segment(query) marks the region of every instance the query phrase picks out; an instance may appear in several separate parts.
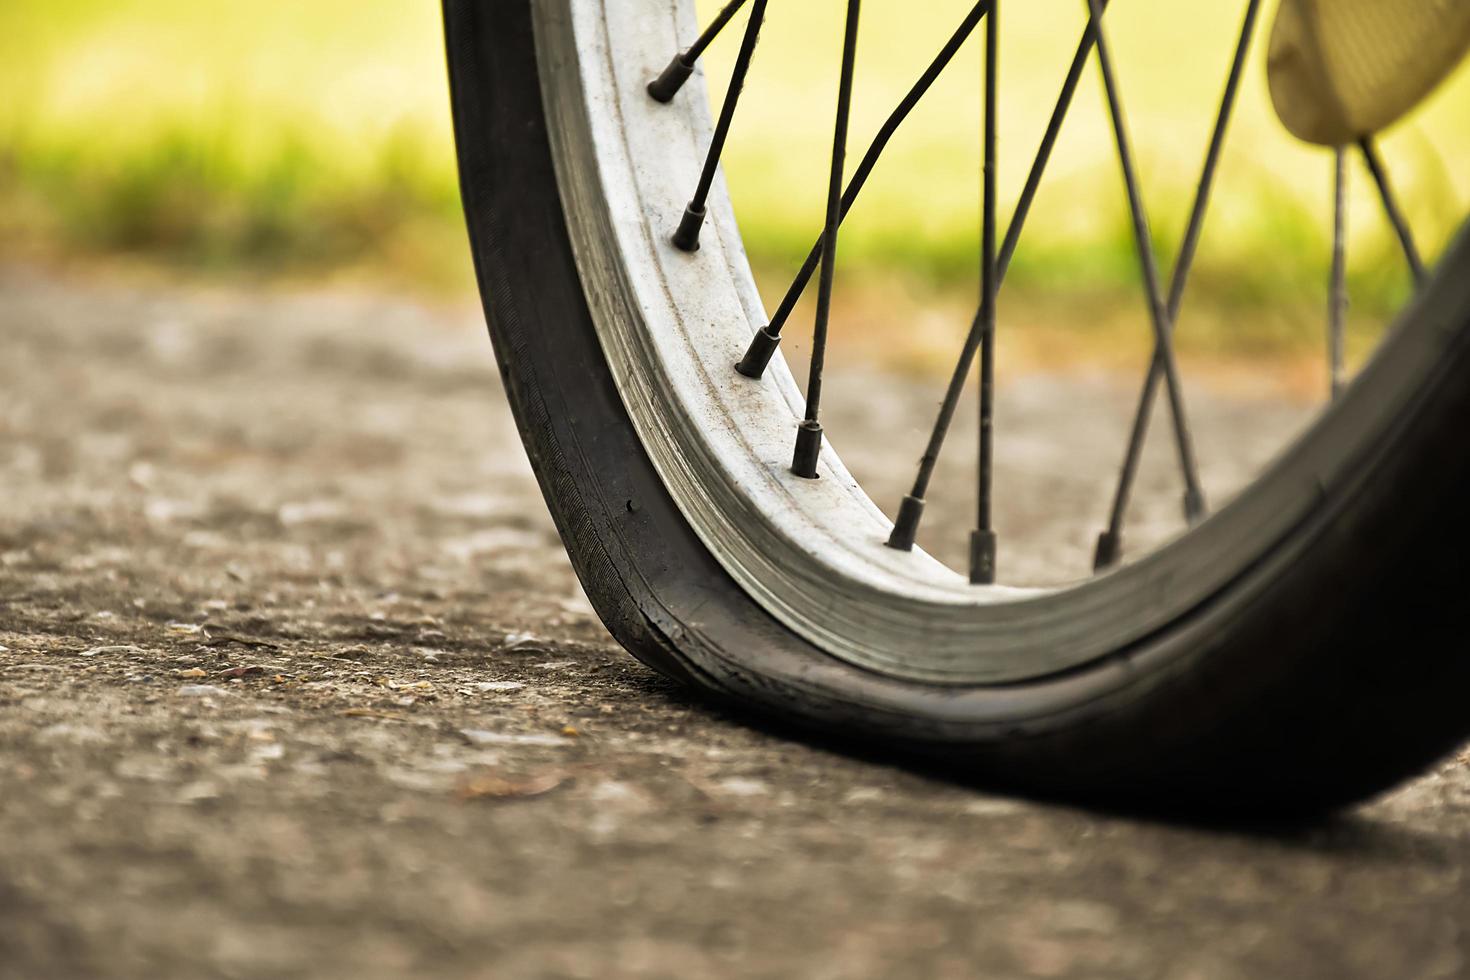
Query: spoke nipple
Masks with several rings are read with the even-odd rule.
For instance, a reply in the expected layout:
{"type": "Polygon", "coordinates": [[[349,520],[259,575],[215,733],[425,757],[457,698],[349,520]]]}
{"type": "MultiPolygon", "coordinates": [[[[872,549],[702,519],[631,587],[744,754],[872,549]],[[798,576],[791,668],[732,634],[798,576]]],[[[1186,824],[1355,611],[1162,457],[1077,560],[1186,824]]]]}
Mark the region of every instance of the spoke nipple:
{"type": "Polygon", "coordinates": [[[1094,571],[1100,573],[1116,565],[1121,557],[1121,536],[1109,530],[1101,533],[1098,538],[1094,561],[1094,571]]]}
{"type": "Polygon", "coordinates": [[[908,552],[913,549],[919,524],[924,512],[925,500],[908,494],[903,500],[892,532],[887,542],[887,546],[899,551],[908,552]]]}
{"type": "Polygon", "coordinates": [[[755,379],[761,378],[780,344],[780,334],[773,332],[769,325],[756,332],[740,362],[736,365],[736,370],[744,376],[755,379]]]}
{"type": "Polygon", "coordinates": [[[971,533],[970,552],[970,580],[973,585],[993,585],[996,580],[997,537],[993,530],[976,530],[971,533]]]}
{"type": "Polygon", "coordinates": [[[690,253],[698,251],[700,247],[699,239],[707,211],[702,207],[697,207],[691,203],[686,209],[678,227],[672,238],[673,244],[683,251],[690,253]]]}
{"type": "Polygon", "coordinates": [[[1202,492],[1195,487],[1186,491],[1184,498],[1184,514],[1189,525],[1193,526],[1201,521],[1206,514],[1207,508],[1202,492]]]}
{"type": "Polygon", "coordinates": [[[677,95],[694,70],[694,61],[687,60],[684,52],[676,55],[658,77],[648,84],[647,89],[650,96],[660,103],[667,104],[677,95]]]}
{"type": "Polygon", "coordinates": [[[817,465],[822,445],[823,429],[819,422],[808,420],[803,422],[798,430],[792,467],[792,473],[806,479],[818,479],[817,465]]]}

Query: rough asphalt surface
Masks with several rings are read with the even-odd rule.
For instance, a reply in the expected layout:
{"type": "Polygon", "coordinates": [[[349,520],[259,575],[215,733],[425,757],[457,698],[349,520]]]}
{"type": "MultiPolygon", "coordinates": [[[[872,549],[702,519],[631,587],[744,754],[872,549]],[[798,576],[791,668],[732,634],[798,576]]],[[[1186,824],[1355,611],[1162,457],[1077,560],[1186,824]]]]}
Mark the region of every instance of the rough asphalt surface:
{"type": "MultiPolygon", "coordinates": [[[[1470,976],[1470,765],[1463,756],[1386,799],[1323,826],[1274,832],[1188,828],[1020,802],[761,732],[694,701],[620,652],[590,613],[536,493],[475,317],[393,301],[324,293],[284,296],[67,282],[11,267],[0,281],[0,977],[705,977],[1425,978],[1470,976]]],[[[1001,515],[1013,538],[1040,542],[1016,575],[1070,574],[1101,510],[1096,497],[1072,514],[1082,461],[1113,465],[1132,390],[1083,378],[1084,411],[1043,379],[1010,388],[1011,446],[1002,477],[1055,476],[1001,515]]],[[[1303,413],[1298,406],[1217,397],[1196,400],[1202,445],[1213,431],[1212,489],[1237,483],[1303,413]]],[[[854,399],[846,420],[920,427],[933,391],[854,399]]],[[[911,461],[877,436],[849,453],[858,470],[896,487],[911,461]]],[[[1144,477],[1144,523],[1178,508],[1166,468],[1144,477]]]]}

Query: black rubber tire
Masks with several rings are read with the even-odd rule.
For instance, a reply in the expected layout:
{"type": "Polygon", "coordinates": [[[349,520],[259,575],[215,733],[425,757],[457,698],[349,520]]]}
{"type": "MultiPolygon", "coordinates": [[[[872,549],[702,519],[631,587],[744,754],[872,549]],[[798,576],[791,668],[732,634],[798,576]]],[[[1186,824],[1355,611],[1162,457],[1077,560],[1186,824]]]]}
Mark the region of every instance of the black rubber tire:
{"type": "Polygon", "coordinates": [[[1470,266],[1457,264],[1458,285],[1437,289],[1427,312],[1443,322],[1441,367],[1394,426],[1395,438],[1364,452],[1351,485],[1324,487],[1320,506],[1284,546],[1263,558],[1210,600],[1146,641],[1068,673],[997,687],[939,687],[890,679],[844,664],[799,639],[744,594],[700,543],[665,491],[636,436],[604,360],[580,286],[556,183],[538,84],[529,0],[444,0],[449,60],[464,205],[491,336],[525,445],[560,533],[588,595],[614,637],[644,663],[720,698],[854,745],[875,746],[941,760],[949,772],[1022,792],[1123,806],[1284,817],[1318,813],[1369,798],[1433,764],[1470,734],[1470,661],[1463,636],[1470,522],[1470,455],[1464,442],[1470,408],[1470,266]]]}

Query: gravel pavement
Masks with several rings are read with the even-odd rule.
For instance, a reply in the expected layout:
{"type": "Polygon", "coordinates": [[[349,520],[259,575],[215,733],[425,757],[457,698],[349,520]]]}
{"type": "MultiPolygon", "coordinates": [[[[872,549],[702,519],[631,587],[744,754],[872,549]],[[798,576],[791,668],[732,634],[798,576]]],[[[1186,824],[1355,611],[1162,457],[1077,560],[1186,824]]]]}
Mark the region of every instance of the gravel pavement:
{"type": "MultiPolygon", "coordinates": [[[[0,282],[0,978],[141,977],[756,977],[1373,978],[1470,977],[1470,757],[1463,756],[1386,799],[1323,826],[1274,832],[1195,829],[1020,802],[764,733],[696,702],[619,651],[582,597],[527,469],[476,314],[349,292],[289,292],[73,281],[9,266],[0,282]]],[[[1012,577],[1043,580],[1082,572],[1136,381],[1026,378],[1003,391],[1001,482],[1032,487],[1004,498],[1000,522],[1012,577]]],[[[873,431],[847,452],[854,469],[886,495],[899,492],[912,464],[902,433],[922,429],[936,392],[910,381],[879,385],[857,372],[830,396],[830,431],[873,431]]],[[[1211,492],[1222,497],[1304,419],[1303,405],[1204,393],[1193,401],[1211,492]]],[[[1179,505],[1164,439],[1140,482],[1138,540],[1168,534],[1179,505]]],[[[937,495],[935,524],[966,526],[963,488],[937,495]]],[[[961,429],[947,480],[959,487],[972,438],[961,429]]]]}

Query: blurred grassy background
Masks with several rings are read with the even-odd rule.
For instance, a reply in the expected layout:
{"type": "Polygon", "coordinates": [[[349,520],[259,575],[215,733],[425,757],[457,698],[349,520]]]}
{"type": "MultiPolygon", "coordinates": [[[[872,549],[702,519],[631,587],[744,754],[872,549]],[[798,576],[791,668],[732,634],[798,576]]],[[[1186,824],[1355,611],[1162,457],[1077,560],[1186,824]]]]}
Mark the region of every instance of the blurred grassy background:
{"type": "MultiPolygon", "coordinates": [[[[5,0],[0,18],[0,251],[49,259],[130,257],[195,272],[299,277],[362,272],[397,285],[456,295],[472,288],[457,196],[437,6],[432,0],[257,0],[249,4],[203,4],[172,0],[5,0]]],[[[1250,73],[1192,295],[1195,343],[1223,348],[1318,343],[1328,243],[1328,155],[1293,143],[1275,123],[1265,94],[1262,38],[1250,73]]],[[[898,137],[843,234],[842,272],[880,321],[924,307],[956,311],[944,343],[961,329],[975,284],[980,56],[974,41],[898,137]]],[[[842,7],[840,0],[775,3],[728,159],[730,181],[754,262],[774,294],[809,247],[820,219],[842,7]]],[[[1108,16],[1160,246],[1169,257],[1180,234],[1244,3],[1179,4],[1165,0],[1125,0],[1108,16]]],[[[1050,319],[1096,326],[1124,319],[1096,311],[1136,307],[1134,254],[1096,72],[1089,73],[1015,264],[1009,296],[1050,319]]],[[[1441,247],[1470,206],[1470,132],[1470,78],[1463,72],[1385,144],[1412,219],[1429,253],[1441,247]]],[[[1003,62],[1002,188],[1014,200],[1083,23],[1083,3],[1008,4],[1003,62]]],[[[859,150],[971,2],[872,0],[866,6],[853,141],[859,150]]],[[[1358,310],[1366,315],[1402,300],[1407,282],[1366,180],[1359,177],[1354,198],[1353,286],[1358,310]]],[[[711,54],[711,77],[725,77],[739,31],[730,31],[711,54]]]]}
{"type": "Polygon", "coordinates": [[[433,3],[259,0],[248,4],[201,4],[175,0],[9,0],[0,6],[0,82],[8,96],[0,105],[0,228],[7,246],[46,252],[146,256],[201,270],[320,272],[369,261],[406,281],[459,289],[468,281],[448,120],[437,10],[433,3]]]}

